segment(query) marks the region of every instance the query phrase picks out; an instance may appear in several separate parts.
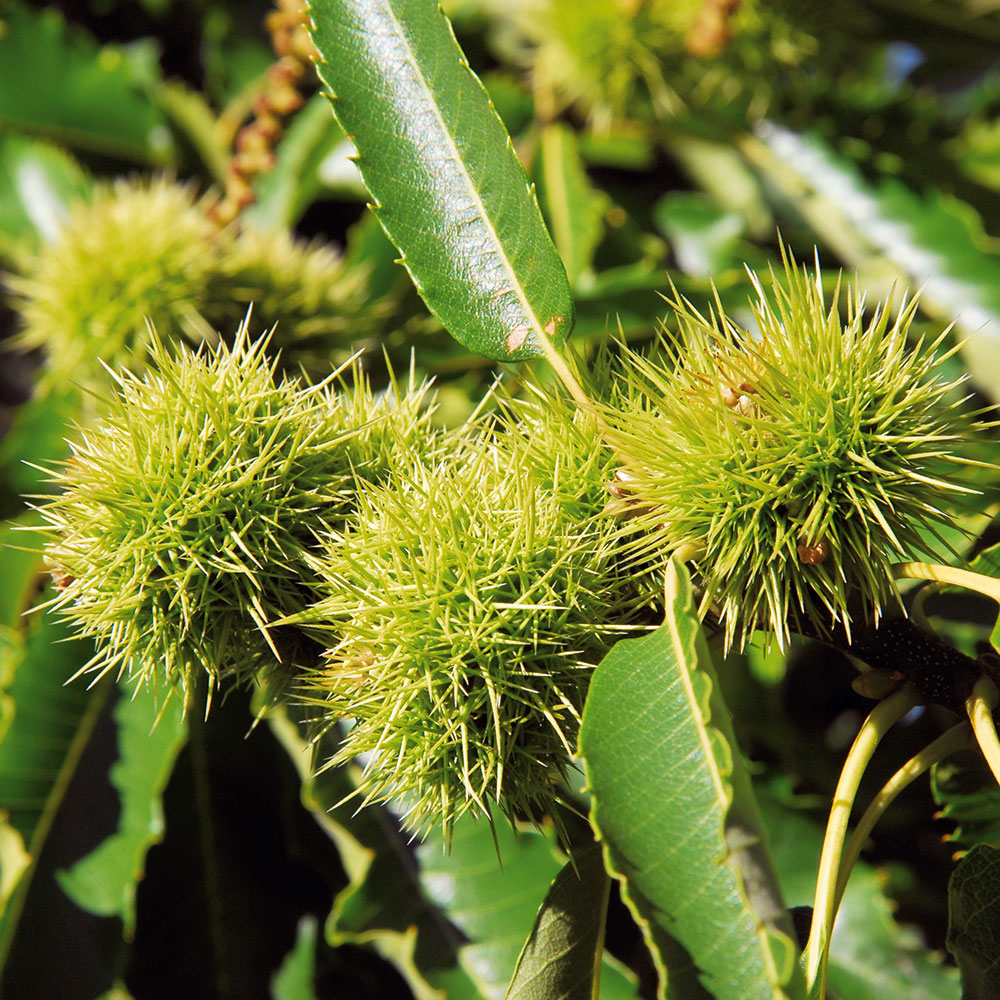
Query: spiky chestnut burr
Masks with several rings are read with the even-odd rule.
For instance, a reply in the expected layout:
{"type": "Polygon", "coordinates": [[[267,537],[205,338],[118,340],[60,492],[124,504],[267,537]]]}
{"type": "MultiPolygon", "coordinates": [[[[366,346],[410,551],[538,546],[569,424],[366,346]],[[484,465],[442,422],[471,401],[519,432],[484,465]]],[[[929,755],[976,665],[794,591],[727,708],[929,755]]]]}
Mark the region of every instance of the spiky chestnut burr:
{"type": "Polygon", "coordinates": [[[310,376],[321,376],[366,344],[375,341],[390,308],[386,299],[372,299],[367,275],[363,269],[348,267],[342,255],[329,244],[299,240],[284,231],[263,230],[244,223],[237,233],[219,238],[219,255],[202,292],[202,313],[215,329],[233,329],[252,304],[254,325],[259,331],[273,327],[269,350],[280,355],[282,369],[294,373],[304,369],[310,376]]]}
{"type": "Polygon", "coordinates": [[[266,681],[315,656],[317,650],[295,629],[273,625],[315,600],[317,540],[340,526],[352,508],[357,489],[383,477],[397,455],[425,454],[431,444],[423,388],[415,388],[398,398],[373,396],[362,378],[351,387],[331,383],[304,388],[295,380],[274,381],[274,363],[265,357],[266,338],[251,342],[243,325],[230,348],[168,350],[151,330],[151,364],[144,374],[114,373],[118,391],[105,401],[99,421],[78,431],[69,460],[52,476],[60,492],[40,508],[51,538],[45,550],[59,590],[52,603],[82,634],[95,638],[98,651],[87,669],[99,674],[112,671],[159,689],[180,688],[188,702],[206,676],[209,693],[222,682],[266,681]]]}
{"type": "Polygon", "coordinates": [[[197,338],[211,332],[200,313],[202,289],[215,264],[215,227],[208,221],[192,187],[161,177],[131,181],[123,179],[97,187],[91,200],[74,204],[57,239],[44,248],[22,275],[8,279],[23,321],[17,344],[27,348],[43,347],[47,363],[39,384],[42,391],[71,382],[91,387],[108,385],[98,359],[112,366],[127,365],[144,354],[148,342],[146,317],[155,317],[165,340],[188,334],[197,338]]]}
{"type": "Polygon", "coordinates": [[[251,305],[256,331],[275,328],[269,343],[272,353],[281,351],[282,367],[295,374],[304,369],[318,380],[381,332],[391,305],[384,299],[371,299],[366,272],[348,267],[340,253],[327,244],[297,240],[283,230],[265,232],[248,225],[218,230],[204,218],[204,201],[196,201],[192,187],[163,178],[118,181],[98,188],[92,200],[75,205],[58,237],[27,265],[24,274],[9,279],[22,320],[22,330],[15,343],[27,348],[43,347],[48,361],[41,377],[41,390],[71,383],[104,392],[111,383],[101,363],[138,370],[148,362],[147,317],[155,318],[164,344],[215,339],[217,330],[235,330],[251,305]]]}
{"type": "Polygon", "coordinates": [[[400,800],[408,827],[420,833],[439,823],[447,834],[464,813],[540,820],[552,807],[573,752],[586,690],[593,668],[617,639],[640,628],[646,603],[615,566],[615,522],[603,514],[612,458],[602,446],[592,421],[560,399],[542,397],[509,408],[493,433],[468,434],[446,463],[419,466],[360,498],[357,517],[328,549],[321,574],[323,597],[302,619],[330,637],[324,664],[308,674],[300,694],[313,707],[319,729],[343,717],[352,720],[335,762],[368,755],[358,794],[365,801],[400,800]]]}
{"type": "Polygon", "coordinates": [[[964,415],[959,383],[943,375],[944,337],[906,344],[916,305],[881,303],[867,319],[861,295],[848,289],[846,323],[839,312],[840,285],[827,303],[818,270],[811,274],[786,256],[783,282],[772,273],[769,289],[754,276],[758,299],[752,306],[756,330],[742,330],[718,309],[705,317],[688,302],[674,297],[677,317],[676,361],[650,361],[631,355],[625,361],[628,404],[605,411],[609,439],[621,459],[624,477],[616,503],[632,552],[654,561],[676,552],[689,559],[702,592],[701,613],[714,615],[724,630],[727,645],[743,646],[756,628],[770,630],[783,645],[790,631],[803,630],[826,635],[839,626],[850,640],[852,624],[876,625],[887,608],[901,607],[891,565],[933,549],[963,492],[974,492],[961,444],[973,425],[964,415]]]}

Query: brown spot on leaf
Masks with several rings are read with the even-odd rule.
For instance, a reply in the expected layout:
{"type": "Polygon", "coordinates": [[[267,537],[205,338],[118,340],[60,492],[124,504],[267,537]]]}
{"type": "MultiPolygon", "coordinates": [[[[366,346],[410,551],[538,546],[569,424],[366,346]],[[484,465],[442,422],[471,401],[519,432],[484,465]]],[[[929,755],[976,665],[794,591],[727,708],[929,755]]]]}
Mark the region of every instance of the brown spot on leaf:
{"type": "Polygon", "coordinates": [[[508,335],[506,339],[506,346],[509,353],[513,353],[523,345],[530,331],[528,326],[522,324],[514,328],[508,335]]]}

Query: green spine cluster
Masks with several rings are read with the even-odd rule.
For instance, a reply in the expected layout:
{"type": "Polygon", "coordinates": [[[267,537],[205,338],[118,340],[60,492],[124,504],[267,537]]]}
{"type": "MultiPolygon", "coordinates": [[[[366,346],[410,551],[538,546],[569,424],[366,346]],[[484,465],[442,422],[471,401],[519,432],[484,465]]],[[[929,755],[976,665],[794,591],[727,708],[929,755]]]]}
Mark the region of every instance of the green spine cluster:
{"type": "Polygon", "coordinates": [[[217,230],[191,186],[160,178],[116,181],[97,188],[91,200],[74,205],[57,239],[25,264],[24,273],[9,280],[21,314],[20,346],[45,350],[46,364],[39,387],[44,391],[70,382],[105,391],[109,383],[100,361],[112,366],[142,367],[148,355],[147,319],[154,319],[164,343],[215,341],[218,331],[235,329],[252,303],[255,329],[273,329],[271,351],[280,351],[284,369],[323,375],[371,340],[384,324],[390,304],[369,298],[366,273],[348,267],[342,256],[329,246],[295,240],[286,231],[264,232],[250,226],[217,230]]]}
{"type": "Polygon", "coordinates": [[[341,254],[325,243],[297,240],[285,231],[266,231],[247,225],[221,243],[221,252],[204,291],[202,312],[210,325],[217,329],[232,329],[253,305],[253,322],[259,329],[272,328],[271,351],[280,351],[282,368],[293,373],[301,368],[311,375],[329,371],[332,365],[343,363],[354,351],[371,345],[389,313],[390,302],[371,298],[366,271],[348,267],[341,254]]]}
{"type": "Polygon", "coordinates": [[[9,279],[23,320],[19,343],[24,347],[45,349],[47,364],[39,389],[72,382],[107,385],[98,358],[114,368],[145,356],[149,341],[146,318],[155,317],[162,335],[171,341],[182,335],[199,336],[205,331],[199,311],[201,291],[214,265],[215,231],[192,187],[158,178],[129,181],[123,179],[97,187],[91,200],[74,204],[58,238],[42,250],[21,276],[9,279]]]}
{"type": "Polygon", "coordinates": [[[754,278],[759,297],[751,306],[757,330],[742,330],[719,310],[705,317],[683,299],[673,302],[679,323],[675,363],[626,357],[626,405],[605,411],[610,440],[620,460],[615,504],[632,557],[656,562],[676,553],[690,559],[702,592],[701,611],[722,623],[727,644],[744,645],[756,628],[770,630],[783,645],[790,631],[827,634],[835,627],[877,623],[886,606],[900,605],[891,565],[941,548],[939,529],[954,520],[942,505],[972,489],[961,485],[967,465],[960,446],[970,431],[956,382],[942,374],[944,336],[907,346],[907,335],[917,304],[913,300],[894,313],[892,302],[881,303],[867,319],[860,294],[847,290],[847,323],[839,313],[840,283],[827,304],[818,270],[813,275],[786,257],[784,284],[772,273],[770,290],[754,278]]]}
{"type": "Polygon", "coordinates": [[[352,721],[335,762],[369,754],[359,792],[366,802],[398,798],[406,808],[405,824],[420,832],[439,822],[446,832],[466,812],[539,820],[552,807],[573,751],[591,670],[618,638],[638,628],[646,604],[615,566],[615,523],[602,515],[611,463],[589,418],[573,414],[559,398],[514,405],[493,434],[466,439],[446,463],[420,466],[359,499],[358,515],[328,549],[321,573],[325,597],[303,618],[331,636],[323,665],[309,675],[300,695],[315,705],[321,726],[343,717],[352,721]]]}
{"type": "Polygon", "coordinates": [[[274,381],[274,362],[265,358],[266,338],[251,343],[243,326],[231,348],[223,344],[199,353],[183,347],[175,356],[152,332],[152,365],[143,376],[122,371],[97,423],[80,431],[71,456],[53,478],[61,493],[41,508],[52,537],[46,551],[59,590],[53,602],[81,633],[95,638],[99,650],[89,668],[99,673],[111,670],[154,687],[181,688],[188,701],[207,673],[209,692],[222,680],[240,683],[281,677],[293,666],[310,662],[318,650],[295,629],[274,625],[315,600],[315,558],[321,535],[338,529],[353,507],[356,490],[385,477],[397,456],[422,455],[434,446],[422,387],[402,395],[374,396],[360,375],[352,388],[328,383],[304,388],[295,380],[274,381]]]}

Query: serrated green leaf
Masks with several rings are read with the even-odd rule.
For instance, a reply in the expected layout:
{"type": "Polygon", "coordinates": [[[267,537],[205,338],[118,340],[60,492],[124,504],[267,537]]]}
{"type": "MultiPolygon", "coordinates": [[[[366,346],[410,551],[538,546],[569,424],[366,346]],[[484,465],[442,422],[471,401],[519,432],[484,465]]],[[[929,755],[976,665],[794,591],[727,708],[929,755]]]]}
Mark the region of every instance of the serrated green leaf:
{"type": "Polygon", "coordinates": [[[121,807],[117,831],[69,869],[57,872],[58,883],[78,906],[94,914],[121,917],[126,940],[133,935],[135,924],[135,897],[137,886],[143,875],[145,858],[150,847],[161,839],[163,832],[162,795],[170,776],[176,756],[186,740],[186,726],[181,717],[180,700],[175,698],[159,708],[152,692],[144,688],[133,691],[121,684],[121,696],[113,712],[117,731],[118,759],[110,770],[110,780],[118,794],[121,807]]]}
{"type": "Polygon", "coordinates": [[[609,883],[600,847],[595,845],[574,855],[555,878],[536,918],[532,932],[521,954],[507,994],[508,1000],[550,1000],[555,997],[571,1000],[591,1000],[594,994],[595,957],[603,946],[603,926],[609,883]]]}
{"type": "Polygon", "coordinates": [[[17,242],[34,253],[45,243],[57,237],[69,203],[88,194],[92,183],[77,161],[64,151],[46,143],[13,134],[0,135],[0,251],[13,250],[17,242]]]}
{"type": "Polygon", "coordinates": [[[319,74],[332,93],[335,113],[359,151],[358,166],[374,200],[374,208],[426,303],[456,339],[470,349],[491,358],[512,361],[542,354],[541,339],[549,336],[558,347],[571,328],[573,313],[568,281],[508,135],[457,44],[448,21],[436,4],[423,0],[313,0],[314,41],[320,53],[319,74]]]}
{"type": "Polygon", "coordinates": [[[66,685],[66,681],[92,656],[92,644],[71,638],[65,625],[47,616],[33,623],[26,636],[10,628],[0,629],[0,800],[6,812],[6,824],[18,834],[30,860],[0,913],[0,969],[12,941],[32,873],[62,798],[92,731],[109,687],[105,682],[88,689],[82,684],[66,685]]]}
{"type": "MultiPolygon", "coordinates": [[[[829,985],[835,996],[850,1000],[885,1000],[899,997],[908,1000],[957,1000],[959,988],[957,971],[933,956],[915,929],[895,922],[893,901],[887,896],[884,873],[861,860],[854,867],[844,895],[831,943],[829,985]]],[[[769,830],[771,849],[787,901],[792,905],[811,906],[824,832],[821,821],[786,801],[786,795],[779,795],[777,788],[765,786],[758,789],[758,799],[769,830]]]]}
{"type": "Polygon", "coordinates": [[[56,8],[36,9],[18,1],[4,7],[0,37],[0,125],[46,137],[71,147],[148,164],[167,162],[169,134],[157,109],[140,93],[134,71],[122,50],[110,46],[102,48],[81,30],[70,30],[56,8]]]}
{"type": "Polygon", "coordinates": [[[895,178],[884,178],[877,186],[869,183],[853,163],[833,151],[819,135],[803,135],[765,121],[758,126],[758,142],[750,140],[742,147],[760,171],[786,195],[821,238],[826,239],[849,265],[858,267],[864,284],[900,280],[904,287],[920,288],[923,311],[944,323],[953,321],[964,338],[963,355],[978,385],[995,399],[1000,399],[1000,246],[985,235],[982,221],[973,207],[936,189],[920,195],[895,178]]]}
{"type": "Polygon", "coordinates": [[[962,978],[962,1000],[994,1000],[1000,993],[1000,848],[980,844],[959,862],[949,884],[949,914],[948,947],[958,962],[962,978]]]}
{"type": "Polygon", "coordinates": [[[752,796],[693,605],[690,583],[685,568],[673,562],[668,573],[665,625],[644,638],[619,641],[594,672],[585,709],[580,743],[592,796],[591,821],[605,847],[609,869],[622,880],[622,891],[660,961],[661,995],[680,997],[709,995],[736,1000],[805,995],[790,923],[778,896],[752,796]],[[678,947],[686,952],[698,972],[670,967],[678,947]]]}
{"type": "MultiPolygon", "coordinates": [[[[535,116],[533,96],[528,89],[523,75],[506,68],[497,68],[482,72],[481,79],[489,94],[494,107],[511,136],[521,136],[532,126],[535,116]]],[[[450,17],[456,17],[455,7],[446,7],[450,17]]]]}
{"type": "Polygon", "coordinates": [[[591,268],[594,252],[603,234],[603,216],[610,203],[608,196],[592,185],[583,164],[576,135],[569,127],[561,123],[551,123],[543,129],[540,136],[538,187],[542,208],[571,283],[574,288],[591,268]]]}

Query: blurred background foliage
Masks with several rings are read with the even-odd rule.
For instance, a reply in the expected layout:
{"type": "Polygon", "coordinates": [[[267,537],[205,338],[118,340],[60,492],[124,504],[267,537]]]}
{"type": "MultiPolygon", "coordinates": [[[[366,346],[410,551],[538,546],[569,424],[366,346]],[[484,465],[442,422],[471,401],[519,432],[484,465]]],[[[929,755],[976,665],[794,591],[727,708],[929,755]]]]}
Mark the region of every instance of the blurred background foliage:
{"type": "MultiPolygon", "coordinates": [[[[536,909],[563,857],[552,833],[462,827],[449,856],[433,836],[419,846],[402,838],[391,810],[337,805],[353,786],[349,767],[311,777],[298,719],[279,712],[255,727],[248,695],[232,694],[206,720],[167,712],[153,731],[149,696],[103,682],[64,684],[94,653],[37,612],[45,575],[23,527],[36,519],[23,498],[48,489],[42,465],[63,459],[68,428],[91,417],[106,364],[143,365],[147,314],[165,336],[195,341],[233,334],[251,301],[257,331],[276,326],[282,366],[318,381],[358,349],[374,384],[386,384],[386,364],[436,379],[441,423],[460,423],[496,376],[492,363],[464,352],[427,313],[372,217],[345,138],[308,70],[296,81],[276,134],[255,147],[240,131],[275,108],[276,19],[266,3],[229,0],[98,0],[44,4],[0,0],[0,435],[0,554],[0,973],[4,998],[405,998],[501,996],[536,909]],[[210,214],[242,191],[238,218],[210,214]]],[[[876,300],[894,287],[924,291],[917,333],[954,324],[975,407],[1000,402],[1000,6],[981,0],[781,2],[718,0],[449,0],[457,35],[511,133],[570,277],[578,308],[574,347],[585,358],[611,337],[639,345],[656,340],[668,279],[700,309],[717,295],[729,314],[748,318],[746,270],[776,263],[779,232],[800,260],[817,253],[831,286],[842,267],[876,300]]],[[[834,945],[831,986],[848,1000],[888,996],[958,997],[958,975],[944,957],[947,882],[955,850],[996,841],[1000,810],[958,763],[906,792],[880,826],[850,891],[834,945]]],[[[867,708],[849,686],[855,670],[841,655],[798,639],[786,657],[752,648],[719,664],[742,747],[754,762],[790,905],[808,904],[825,809],[842,756],[867,708]]],[[[612,901],[603,997],[651,996],[656,977],[626,909],[612,901]]],[[[996,614],[986,601],[942,589],[922,609],[946,637],[971,654],[987,649],[996,614]]],[[[944,708],[918,711],[892,737],[864,783],[869,793],[950,721],[944,708]]],[[[953,541],[963,558],[997,543],[996,482],[986,477],[953,541]]],[[[581,845],[591,833],[569,813],[562,821],[581,845]]]]}

